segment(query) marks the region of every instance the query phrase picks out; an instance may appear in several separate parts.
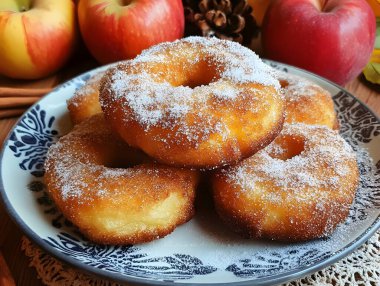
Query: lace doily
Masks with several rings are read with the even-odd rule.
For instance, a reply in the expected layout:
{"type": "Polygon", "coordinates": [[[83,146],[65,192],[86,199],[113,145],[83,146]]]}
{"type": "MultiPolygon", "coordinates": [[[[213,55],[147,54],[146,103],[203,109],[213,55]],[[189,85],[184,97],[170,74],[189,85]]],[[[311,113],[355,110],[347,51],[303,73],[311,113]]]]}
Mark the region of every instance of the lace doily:
{"type": "MultiPolygon", "coordinates": [[[[286,286],[317,285],[321,286],[352,285],[374,286],[380,284],[380,230],[364,244],[353,253],[334,264],[320,271],[313,274],[283,285],[286,286]]],[[[30,266],[34,267],[43,283],[47,285],[64,286],[96,285],[97,286],[118,286],[119,284],[91,276],[78,270],[65,265],[37,247],[24,236],[22,239],[22,249],[30,260],[30,266]]],[[[132,284],[127,285],[132,286],[132,284]]]]}

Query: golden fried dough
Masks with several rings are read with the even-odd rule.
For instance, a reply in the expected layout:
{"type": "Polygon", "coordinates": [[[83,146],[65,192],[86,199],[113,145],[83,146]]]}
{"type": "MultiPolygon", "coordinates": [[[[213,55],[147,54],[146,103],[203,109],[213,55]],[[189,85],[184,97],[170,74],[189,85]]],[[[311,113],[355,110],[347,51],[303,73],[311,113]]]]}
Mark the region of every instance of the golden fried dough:
{"type": "Polygon", "coordinates": [[[278,92],[280,88],[279,82],[274,77],[272,68],[265,64],[250,50],[236,43],[212,38],[191,37],[170,43],[159,44],[145,51],[133,60],[122,63],[108,71],[100,87],[100,102],[106,118],[114,130],[129,144],[140,149],[160,162],[176,166],[185,166],[197,168],[213,168],[234,163],[253,154],[270,143],[281,130],[284,116],[284,104],[282,95],[278,92]]]}
{"type": "Polygon", "coordinates": [[[46,169],[45,180],[49,194],[63,214],[78,227],[80,231],[92,241],[103,244],[129,244],[146,242],[166,235],[173,231],[177,226],[186,222],[193,217],[194,209],[193,205],[198,178],[198,173],[194,171],[160,165],[153,163],[138,163],[145,160],[145,156],[129,146],[113,135],[104,120],[103,113],[92,117],[75,126],[73,131],[63,137],[49,149],[45,165],[46,169]],[[127,166],[137,164],[133,167],[127,166]]]}
{"type": "Polygon", "coordinates": [[[234,230],[248,237],[287,241],[303,241],[326,236],[331,234],[339,223],[343,222],[347,217],[357,189],[359,174],[355,155],[350,146],[340,137],[338,133],[324,126],[319,126],[300,124],[285,125],[278,137],[268,146],[251,157],[235,165],[222,170],[216,173],[213,178],[213,195],[216,209],[222,220],[234,230]]]}
{"type": "Polygon", "coordinates": [[[67,107],[69,111],[71,120],[72,120],[73,124],[77,124],[90,117],[94,115],[102,112],[99,101],[99,85],[102,78],[105,72],[99,72],[94,75],[80,88],[75,92],[74,96],[67,101],[67,107]]]}
{"type": "Polygon", "coordinates": [[[304,78],[294,75],[282,72],[279,72],[278,78],[284,91],[286,108],[285,113],[285,123],[302,123],[314,125],[323,125],[333,129],[339,129],[336,113],[334,109],[334,104],[330,94],[328,91],[304,78]]]}

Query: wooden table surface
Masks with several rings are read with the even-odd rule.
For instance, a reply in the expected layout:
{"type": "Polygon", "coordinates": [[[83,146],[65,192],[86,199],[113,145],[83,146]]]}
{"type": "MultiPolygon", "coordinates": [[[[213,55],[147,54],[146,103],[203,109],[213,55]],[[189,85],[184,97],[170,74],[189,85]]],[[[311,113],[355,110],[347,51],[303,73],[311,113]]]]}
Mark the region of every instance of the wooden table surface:
{"type": "MultiPolygon", "coordinates": [[[[37,275],[36,271],[28,266],[29,261],[21,250],[21,238],[23,234],[22,232],[5,211],[4,206],[0,203],[0,250],[3,255],[12,275],[16,285],[28,285],[32,286],[37,285],[42,285],[41,281],[37,279],[37,275]]],[[[347,90],[365,103],[380,117],[380,87],[368,84],[361,78],[357,78],[345,86],[347,90]]],[[[18,118],[0,119],[0,142],[2,143],[12,126],[18,118]]],[[[0,275],[2,270],[1,263],[0,265],[0,275]]]]}

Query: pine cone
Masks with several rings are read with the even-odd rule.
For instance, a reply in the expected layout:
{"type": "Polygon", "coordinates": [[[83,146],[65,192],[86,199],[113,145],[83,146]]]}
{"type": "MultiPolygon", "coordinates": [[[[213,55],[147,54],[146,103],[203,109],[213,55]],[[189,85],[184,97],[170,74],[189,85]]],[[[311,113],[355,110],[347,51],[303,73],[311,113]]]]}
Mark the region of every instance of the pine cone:
{"type": "Polygon", "coordinates": [[[214,36],[221,39],[233,40],[242,44],[248,46],[253,38],[257,37],[259,33],[259,29],[254,18],[251,13],[252,9],[247,0],[183,0],[184,9],[186,22],[185,31],[186,36],[197,35],[208,37],[214,36]]]}

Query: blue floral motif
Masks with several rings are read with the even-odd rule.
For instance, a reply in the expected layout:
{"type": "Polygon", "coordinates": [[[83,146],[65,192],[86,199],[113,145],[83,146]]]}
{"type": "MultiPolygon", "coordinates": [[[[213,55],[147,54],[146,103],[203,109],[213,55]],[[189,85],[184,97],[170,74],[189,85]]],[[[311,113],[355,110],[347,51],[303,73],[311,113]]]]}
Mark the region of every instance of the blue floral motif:
{"type": "Polygon", "coordinates": [[[217,268],[203,264],[202,261],[195,257],[183,254],[173,254],[172,256],[150,257],[146,254],[141,252],[139,248],[131,245],[125,246],[106,246],[93,244],[88,242],[84,242],[66,233],[61,233],[55,238],[49,237],[44,241],[64,254],[76,259],[89,266],[115,273],[119,273],[136,277],[153,279],[167,281],[171,281],[183,279],[189,279],[197,275],[205,275],[216,271],[217,268]]]}
{"type": "Polygon", "coordinates": [[[294,270],[298,268],[308,266],[327,258],[332,254],[329,252],[320,251],[317,249],[301,248],[299,249],[293,249],[284,253],[276,252],[271,252],[265,255],[259,254],[254,255],[248,259],[243,259],[227,267],[226,270],[232,272],[236,276],[242,278],[259,278],[277,274],[289,270],[294,270]]]}
{"type": "Polygon", "coordinates": [[[44,173],[43,167],[46,154],[49,148],[58,138],[58,131],[51,128],[55,120],[55,116],[47,117],[46,111],[40,108],[38,104],[25,115],[24,115],[12,133],[9,139],[10,142],[9,147],[14,154],[14,156],[21,159],[19,165],[21,169],[30,171],[33,176],[38,177],[42,177],[44,173]]]}

